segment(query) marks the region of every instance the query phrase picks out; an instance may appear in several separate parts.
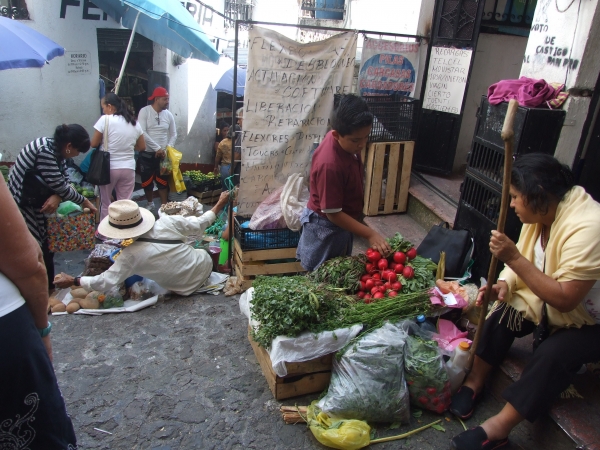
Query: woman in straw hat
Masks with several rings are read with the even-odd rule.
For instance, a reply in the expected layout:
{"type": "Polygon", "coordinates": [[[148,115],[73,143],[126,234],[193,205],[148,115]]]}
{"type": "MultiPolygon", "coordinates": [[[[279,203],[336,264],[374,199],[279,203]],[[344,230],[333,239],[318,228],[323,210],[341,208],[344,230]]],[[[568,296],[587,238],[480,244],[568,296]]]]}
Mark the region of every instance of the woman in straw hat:
{"type": "Polygon", "coordinates": [[[200,289],[210,275],[213,265],[211,257],[205,250],[196,249],[185,243],[188,235],[199,235],[215,221],[217,215],[228,202],[230,192],[223,192],[219,200],[213,208],[199,217],[163,216],[156,222],[153,213],[129,200],[120,200],[109,204],[108,214],[97,227],[100,234],[115,239],[125,239],[134,238],[135,242],[122,250],[115,262],[108,270],[94,277],[75,277],[62,273],[56,277],[54,284],[61,289],[74,285],[90,290],[105,292],[135,274],[152,280],[163,288],[180,295],[189,295],[200,289]]]}

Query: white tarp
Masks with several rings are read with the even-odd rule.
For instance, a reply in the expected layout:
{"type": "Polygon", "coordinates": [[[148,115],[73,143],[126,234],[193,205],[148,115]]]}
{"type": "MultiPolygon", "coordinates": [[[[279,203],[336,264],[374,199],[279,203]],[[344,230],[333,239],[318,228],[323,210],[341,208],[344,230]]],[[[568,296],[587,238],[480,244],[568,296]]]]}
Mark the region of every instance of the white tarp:
{"type": "Polygon", "coordinates": [[[334,101],[334,94],[351,93],[355,62],[357,35],[353,32],[341,33],[323,41],[301,44],[274,31],[255,26],[249,31],[249,54],[245,92],[242,140],[242,161],[238,213],[243,216],[250,216],[262,200],[285,183],[289,175],[296,173],[304,173],[310,165],[311,152],[314,142],[320,142],[325,135],[334,101]]]}

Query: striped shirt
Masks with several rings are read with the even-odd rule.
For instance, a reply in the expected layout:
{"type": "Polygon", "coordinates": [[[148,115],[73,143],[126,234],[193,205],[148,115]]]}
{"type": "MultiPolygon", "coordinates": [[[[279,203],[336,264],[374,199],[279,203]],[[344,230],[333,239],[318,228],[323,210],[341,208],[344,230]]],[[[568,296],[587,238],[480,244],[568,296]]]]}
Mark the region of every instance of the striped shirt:
{"type": "MultiPolygon", "coordinates": [[[[60,154],[56,150],[54,139],[42,137],[31,142],[21,150],[14,165],[9,173],[8,186],[11,193],[18,205],[21,199],[25,173],[29,170],[36,170],[44,181],[48,184],[51,189],[65,201],[70,200],[77,204],[82,204],[86,200],[82,195],[76,192],[69,183],[66,174],[66,163],[60,154]]],[[[41,245],[46,236],[45,218],[38,208],[20,206],[21,211],[32,234],[41,245]]]]}

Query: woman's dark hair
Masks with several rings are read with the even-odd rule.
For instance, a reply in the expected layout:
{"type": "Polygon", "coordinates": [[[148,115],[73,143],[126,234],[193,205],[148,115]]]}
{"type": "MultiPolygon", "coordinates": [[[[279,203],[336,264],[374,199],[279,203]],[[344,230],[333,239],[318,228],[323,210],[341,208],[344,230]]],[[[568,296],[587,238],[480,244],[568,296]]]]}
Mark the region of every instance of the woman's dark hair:
{"type": "Polygon", "coordinates": [[[530,153],[518,157],[512,166],[511,179],[511,185],[525,197],[526,202],[534,213],[546,214],[551,203],[562,201],[566,193],[575,185],[573,173],[569,167],[562,164],[553,156],[541,153],[530,153]]]}
{"type": "Polygon", "coordinates": [[[341,136],[345,136],[354,132],[359,129],[372,125],[373,121],[373,115],[369,110],[368,106],[364,99],[355,95],[348,94],[341,96],[338,106],[334,111],[331,120],[331,128],[337,131],[341,136]]]}
{"type": "Polygon", "coordinates": [[[63,124],[56,127],[54,134],[54,141],[57,152],[62,151],[69,142],[79,153],[86,153],[90,147],[90,138],[88,133],[80,124],[63,124]]]}
{"type": "Polygon", "coordinates": [[[111,92],[105,95],[103,99],[106,104],[110,104],[116,108],[114,115],[121,115],[126,121],[132,125],[136,126],[136,120],[129,110],[126,103],[119,97],[114,93],[111,92]]]}

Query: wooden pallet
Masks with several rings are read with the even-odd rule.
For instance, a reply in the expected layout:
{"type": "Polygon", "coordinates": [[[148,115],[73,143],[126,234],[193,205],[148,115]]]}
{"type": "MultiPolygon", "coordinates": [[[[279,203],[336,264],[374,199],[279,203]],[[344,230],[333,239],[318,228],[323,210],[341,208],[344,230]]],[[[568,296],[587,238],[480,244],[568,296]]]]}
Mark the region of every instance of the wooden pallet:
{"type": "Polygon", "coordinates": [[[242,250],[238,240],[234,238],[233,264],[236,276],[242,280],[242,289],[245,290],[252,286],[253,281],[257,275],[272,275],[293,274],[301,272],[306,272],[298,261],[291,262],[271,263],[272,260],[292,259],[296,259],[296,247],[265,250],[242,250]]]}
{"type": "Polygon", "coordinates": [[[277,400],[284,399],[314,393],[319,393],[328,387],[330,381],[333,353],[305,362],[285,362],[288,374],[284,377],[280,377],[274,372],[269,354],[265,349],[257,344],[252,338],[250,328],[248,330],[248,338],[268,384],[269,388],[277,400]]]}
{"type": "Polygon", "coordinates": [[[372,143],[367,150],[363,151],[363,161],[365,161],[366,172],[363,213],[367,216],[405,212],[407,209],[408,193],[414,147],[414,141],[405,141],[403,142],[392,142],[372,143]]]}

